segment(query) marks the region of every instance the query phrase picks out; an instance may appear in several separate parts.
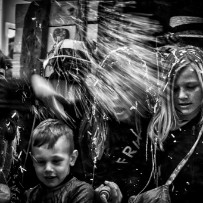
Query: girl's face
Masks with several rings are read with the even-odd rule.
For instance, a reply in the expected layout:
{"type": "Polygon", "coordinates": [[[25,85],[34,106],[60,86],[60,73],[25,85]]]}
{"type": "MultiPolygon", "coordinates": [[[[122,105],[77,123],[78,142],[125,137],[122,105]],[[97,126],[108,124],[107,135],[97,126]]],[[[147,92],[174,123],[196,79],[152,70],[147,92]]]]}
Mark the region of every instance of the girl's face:
{"type": "MultiPolygon", "coordinates": [[[[112,97],[113,105],[112,105],[115,112],[116,117],[118,120],[119,121],[128,121],[131,117],[133,113],[133,109],[132,111],[131,108],[130,101],[127,105],[127,103],[124,99],[119,96],[120,95],[115,94],[114,97],[112,94],[112,97]]],[[[129,94],[131,93],[127,93],[127,90],[126,89],[126,93],[129,94]]]]}
{"type": "Polygon", "coordinates": [[[174,102],[176,110],[178,115],[181,120],[190,120],[196,116],[200,110],[200,107],[202,102],[203,94],[202,90],[201,85],[196,72],[191,66],[187,66],[187,67],[183,69],[178,77],[176,78],[174,86],[174,102]]]}
{"type": "Polygon", "coordinates": [[[48,144],[43,145],[39,147],[33,147],[32,151],[33,155],[33,162],[36,174],[38,178],[42,183],[48,187],[55,187],[59,185],[67,176],[70,172],[70,166],[74,165],[77,158],[77,154],[78,154],[77,150],[74,150],[72,154],[70,154],[70,143],[65,136],[61,136],[56,142],[53,148],[48,148],[48,144]]]}

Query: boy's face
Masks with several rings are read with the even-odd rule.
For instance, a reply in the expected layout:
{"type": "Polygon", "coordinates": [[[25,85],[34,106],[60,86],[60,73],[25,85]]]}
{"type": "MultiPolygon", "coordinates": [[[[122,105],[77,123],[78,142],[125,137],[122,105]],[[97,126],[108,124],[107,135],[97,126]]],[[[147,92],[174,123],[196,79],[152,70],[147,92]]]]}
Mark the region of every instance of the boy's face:
{"type": "Polygon", "coordinates": [[[70,166],[74,165],[77,158],[78,153],[75,149],[71,155],[69,151],[70,147],[70,144],[66,137],[64,136],[63,136],[58,139],[53,148],[48,149],[48,144],[43,145],[39,147],[33,147],[32,151],[33,155],[33,164],[38,178],[42,183],[48,187],[55,187],[59,185],[66,177],[69,174],[70,170],[70,166]]]}

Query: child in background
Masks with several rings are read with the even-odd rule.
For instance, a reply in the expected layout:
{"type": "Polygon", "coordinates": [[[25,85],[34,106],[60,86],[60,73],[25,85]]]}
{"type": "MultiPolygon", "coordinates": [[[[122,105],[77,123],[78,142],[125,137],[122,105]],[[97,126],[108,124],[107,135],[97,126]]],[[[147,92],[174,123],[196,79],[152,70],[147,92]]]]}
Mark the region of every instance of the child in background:
{"type": "Polygon", "coordinates": [[[80,181],[75,177],[73,177],[70,171],[72,166],[74,166],[76,160],[78,155],[78,151],[74,149],[73,132],[66,124],[59,120],[53,119],[48,119],[43,121],[37,126],[33,132],[31,139],[31,150],[34,168],[37,176],[40,182],[40,184],[26,191],[26,203],[52,203],[50,202],[59,203],[66,203],[64,202],[73,203],[89,203],[93,202],[94,195],[94,191],[92,187],[88,183],[80,181]]]}

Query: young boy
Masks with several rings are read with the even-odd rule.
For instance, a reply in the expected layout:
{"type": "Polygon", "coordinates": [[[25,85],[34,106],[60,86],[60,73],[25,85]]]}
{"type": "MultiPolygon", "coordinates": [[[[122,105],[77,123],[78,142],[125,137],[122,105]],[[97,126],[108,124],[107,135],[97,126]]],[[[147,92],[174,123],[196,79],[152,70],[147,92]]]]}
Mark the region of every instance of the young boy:
{"type": "Polygon", "coordinates": [[[38,178],[41,183],[33,188],[28,190],[26,193],[26,203],[92,203],[94,196],[94,191],[92,187],[88,183],[80,181],[75,177],[72,176],[70,170],[74,165],[78,155],[78,151],[74,149],[73,132],[66,124],[59,120],[53,119],[47,119],[38,125],[33,132],[31,139],[31,152],[34,166],[36,174],[38,178]]]}

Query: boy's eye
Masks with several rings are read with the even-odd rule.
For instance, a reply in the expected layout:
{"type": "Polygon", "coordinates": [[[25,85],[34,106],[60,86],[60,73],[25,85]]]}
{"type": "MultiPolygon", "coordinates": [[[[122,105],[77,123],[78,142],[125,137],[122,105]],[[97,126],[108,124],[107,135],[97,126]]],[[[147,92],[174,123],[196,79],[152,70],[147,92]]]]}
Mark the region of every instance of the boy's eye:
{"type": "Polygon", "coordinates": [[[179,88],[178,87],[174,87],[174,92],[177,92],[179,88]]]}
{"type": "Polygon", "coordinates": [[[40,165],[44,165],[46,162],[43,160],[36,160],[36,163],[40,165]]]}
{"type": "Polygon", "coordinates": [[[62,160],[53,160],[52,163],[56,165],[60,164],[62,160]]]}

